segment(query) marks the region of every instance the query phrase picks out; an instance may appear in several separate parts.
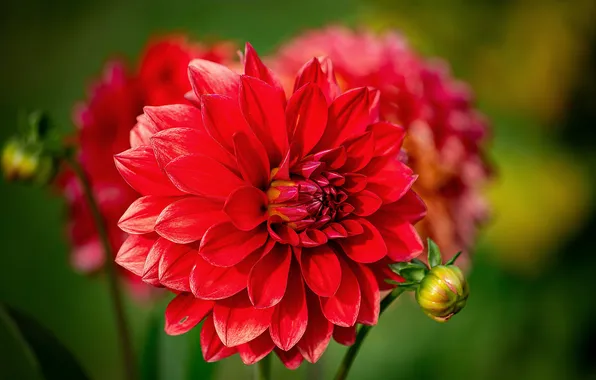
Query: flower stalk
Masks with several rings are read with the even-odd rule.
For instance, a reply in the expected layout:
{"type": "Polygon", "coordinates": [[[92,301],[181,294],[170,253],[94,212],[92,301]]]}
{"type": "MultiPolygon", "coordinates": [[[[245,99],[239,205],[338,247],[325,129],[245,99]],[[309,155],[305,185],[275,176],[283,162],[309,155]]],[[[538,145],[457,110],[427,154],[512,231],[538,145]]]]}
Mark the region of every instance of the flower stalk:
{"type": "Polygon", "coordinates": [[[112,250],[105,225],[88,179],[79,163],[68,154],[66,160],[73,170],[80,182],[87,202],[91,212],[105,255],[105,259],[104,268],[108,278],[110,297],[113,305],[123,361],[126,379],[133,380],[137,379],[136,373],[135,358],[130,332],[125,313],[121,288],[116,269],[116,265],[113,259],[114,256],[112,250]]]}
{"type": "Polygon", "coordinates": [[[260,361],[254,366],[255,370],[255,374],[254,379],[257,380],[270,380],[271,378],[271,356],[267,355],[260,361]]]}

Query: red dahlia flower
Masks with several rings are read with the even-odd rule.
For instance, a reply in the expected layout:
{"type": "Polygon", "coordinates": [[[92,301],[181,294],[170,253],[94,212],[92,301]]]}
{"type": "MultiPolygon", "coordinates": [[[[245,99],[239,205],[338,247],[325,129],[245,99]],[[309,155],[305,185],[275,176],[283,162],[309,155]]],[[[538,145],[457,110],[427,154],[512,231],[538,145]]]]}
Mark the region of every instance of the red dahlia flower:
{"type": "Polygon", "coordinates": [[[486,218],[487,207],[480,191],[488,176],[488,170],[481,147],[488,130],[485,120],[473,107],[472,95],[466,85],[453,79],[449,73],[447,65],[437,61],[429,62],[419,57],[399,34],[389,33],[379,36],[366,32],[353,32],[344,28],[332,27],[319,31],[309,32],[284,45],[273,59],[276,68],[285,80],[286,90],[292,89],[293,73],[308,57],[322,55],[329,57],[333,62],[340,86],[343,91],[362,86],[372,86],[380,90],[380,113],[382,118],[403,125],[407,131],[404,146],[407,153],[407,161],[419,178],[414,187],[427,204],[429,214],[417,227],[424,238],[429,237],[436,241],[448,258],[460,250],[467,250],[473,245],[478,224],[486,218]]]}
{"type": "Polygon", "coordinates": [[[193,60],[189,66],[192,105],[147,106],[131,137],[132,148],[115,156],[116,165],[125,180],[141,195],[122,216],[119,226],[130,235],[115,260],[148,283],[167,288],[178,294],[166,308],[166,333],[183,334],[205,319],[200,337],[205,360],[216,361],[238,352],[245,364],[255,363],[274,350],[289,369],[298,367],[303,359],[316,363],[333,336],[339,343],[350,344],[354,341],[356,323],[377,324],[381,289],[387,289],[388,263],[409,260],[424,250],[413,224],[425,214],[425,206],[411,188],[416,176],[398,157],[404,129],[379,119],[379,91],[363,86],[340,94],[329,59],[312,59],[299,70],[292,93],[287,99],[275,74],[263,64],[250,45],[246,46],[243,76],[222,65],[203,60],[193,60]]]}
{"type": "MultiPolygon", "coordinates": [[[[127,236],[117,226],[118,219],[138,194],[127,185],[110,162],[114,154],[128,148],[130,131],[145,105],[155,105],[184,101],[184,94],[191,88],[186,75],[188,63],[194,58],[206,58],[221,62],[232,56],[231,51],[227,54],[224,45],[208,49],[197,45],[189,45],[181,36],[150,42],[139,66],[138,73],[129,73],[122,62],[111,62],[105,68],[103,78],[92,87],[89,101],[76,107],[75,120],[78,129],[76,138],[79,146],[79,161],[90,180],[102,214],[105,220],[113,250],[117,251],[127,236]]],[[[73,245],[72,264],[79,270],[85,272],[95,271],[103,265],[104,256],[92,218],[77,180],[73,173],[67,172],[59,179],[69,204],[70,220],[69,234],[73,245]]],[[[133,283],[142,284],[127,271],[133,283]]],[[[142,286],[137,289],[141,291],[146,288],[142,286]]]]}

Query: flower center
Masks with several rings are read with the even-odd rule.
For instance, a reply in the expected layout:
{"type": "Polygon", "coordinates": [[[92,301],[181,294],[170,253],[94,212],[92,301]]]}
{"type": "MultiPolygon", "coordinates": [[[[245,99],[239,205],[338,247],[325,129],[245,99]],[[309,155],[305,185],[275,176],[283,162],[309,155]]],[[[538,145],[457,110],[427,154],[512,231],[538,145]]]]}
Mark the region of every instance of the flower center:
{"type": "Polygon", "coordinates": [[[335,185],[342,176],[331,173],[325,173],[308,178],[297,176],[293,177],[289,180],[276,180],[272,182],[267,192],[269,201],[268,212],[270,216],[277,215],[291,228],[297,231],[301,231],[307,228],[314,228],[319,229],[328,223],[342,218],[353,211],[353,207],[345,202],[348,196],[343,190],[335,185]]]}

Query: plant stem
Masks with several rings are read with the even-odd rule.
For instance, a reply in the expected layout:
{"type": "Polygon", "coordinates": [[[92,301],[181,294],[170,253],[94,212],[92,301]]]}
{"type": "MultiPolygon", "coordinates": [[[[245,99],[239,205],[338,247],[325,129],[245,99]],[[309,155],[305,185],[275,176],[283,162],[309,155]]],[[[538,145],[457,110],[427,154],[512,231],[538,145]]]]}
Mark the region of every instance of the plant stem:
{"type": "Polygon", "coordinates": [[[125,314],[122,295],[113,252],[109,240],[105,224],[92,190],[90,183],[82,168],[74,158],[68,156],[67,160],[78,178],[81,184],[86,201],[90,209],[104,252],[104,269],[107,274],[109,285],[110,296],[113,306],[116,320],[116,324],[121,351],[123,356],[125,375],[125,380],[134,380],[137,378],[136,373],[136,364],[130,333],[125,314]]]}
{"type": "MultiPolygon", "coordinates": [[[[358,331],[355,343],[347,351],[339,367],[334,380],[345,380],[364,340],[373,326],[362,325],[358,331]]],[[[382,300],[380,307],[380,316],[387,307],[405,291],[405,288],[397,287],[388,295],[382,300]]]]}
{"type": "Polygon", "coordinates": [[[271,377],[271,354],[270,354],[266,356],[255,365],[255,377],[254,375],[255,380],[269,380],[271,377]]]}

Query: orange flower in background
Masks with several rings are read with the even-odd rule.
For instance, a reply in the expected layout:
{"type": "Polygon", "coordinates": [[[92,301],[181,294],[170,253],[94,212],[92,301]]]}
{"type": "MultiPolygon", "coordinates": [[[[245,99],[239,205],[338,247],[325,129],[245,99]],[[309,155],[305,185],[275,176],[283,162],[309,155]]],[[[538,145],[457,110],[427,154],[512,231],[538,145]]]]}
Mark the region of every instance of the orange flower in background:
{"type": "MultiPolygon", "coordinates": [[[[102,78],[91,87],[87,100],[75,106],[74,121],[77,128],[75,138],[79,149],[78,160],[90,181],[106,225],[113,250],[117,252],[127,236],[117,226],[118,219],[138,194],[123,181],[113,164],[113,155],[129,147],[130,130],[135,124],[137,116],[143,112],[143,106],[186,102],[183,95],[191,89],[187,76],[187,65],[193,58],[202,58],[224,63],[234,57],[234,52],[227,43],[209,47],[188,43],[184,37],[174,36],[150,41],[141,59],[137,69],[131,71],[123,61],[112,61],[105,66],[102,78]]],[[[71,258],[73,266],[78,270],[86,273],[98,270],[104,264],[104,254],[88,207],[77,179],[71,172],[65,172],[60,177],[58,183],[63,190],[69,209],[69,221],[68,234],[73,247],[71,258]]],[[[137,277],[124,270],[137,295],[141,296],[149,290],[137,277]]]]}
{"type": "Polygon", "coordinates": [[[447,65],[440,61],[429,61],[421,58],[409,47],[402,36],[391,32],[378,36],[369,32],[356,32],[340,27],[332,27],[318,31],[311,31],[283,45],[277,54],[271,58],[272,64],[283,76],[286,90],[290,89],[293,81],[292,74],[309,56],[327,56],[332,60],[340,87],[344,90],[362,86],[372,86],[380,90],[380,107],[381,117],[404,126],[407,130],[404,148],[407,155],[405,159],[419,177],[414,187],[428,206],[428,216],[416,226],[424,237],[430,237],[437,242],[448,258],[460,250],[468,251],[474,243],[478,226],[487,217],[488,209],[480,190],[489,177],[489,169],[483,156],[482,144],[487,134],[488,126],[483,116],[474,108],[471,93],[466,85],[452,78],[447,65]]]}

